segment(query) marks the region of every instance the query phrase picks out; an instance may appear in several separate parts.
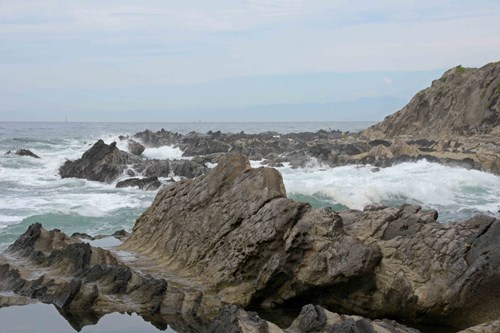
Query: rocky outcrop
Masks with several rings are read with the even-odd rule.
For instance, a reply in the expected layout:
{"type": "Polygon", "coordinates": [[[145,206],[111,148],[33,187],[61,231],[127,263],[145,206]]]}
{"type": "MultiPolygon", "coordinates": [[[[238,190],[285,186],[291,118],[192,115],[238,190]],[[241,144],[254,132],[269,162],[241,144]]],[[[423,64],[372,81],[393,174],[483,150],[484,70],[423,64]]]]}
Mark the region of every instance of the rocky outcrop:
{"type": "Polygon", "coordinates": [[[351,308],[370,309],[356,313],[390,317],[403,317],[411,321],[444,324],[461,327],[498,318],[500,306],[500,250],[495,241],[500,238],[500,220],[488,216],[480,215],[465,221],[447,224],[436,223],[437,211],[423,211],[418,206],[405,205],[399,208],[392,208],[380,206],[367,206],[364,211],[348,211],[340,213],[346,232],[367,244],[378,244],[383,254],[374,283],[375,289],[371,289],[369,297],[360,297],[359,290],[348,296],[350,292],[344,291],[342,304],[337,304],[342,308],[347,309],[351,308]]]}
{"type": "Polygon", "coordinates": [[[146,187],[151,190],[157,188],[161,185],[158,180],[155,180],[150,177],[166,177],[177,176],[181,177],[192,178],[205,174],[207,169],[204,165],[198,162],[189,160],[144,160],[139,157],[126,152],[122,151],[116,147],[116,143],[106,144],[101,140],[98,140],[92,147],[83,154],[81,158],[75,161],[67,161],[60,167],[59,172],[62,178],[72,177],[111,183],[115,181],[122,175],[127,175],[132,177],[137,176],[142,174],[147,179],[139,178],[126,179],[119,182],[116,187],[138,186],[141,187],[146,187]]]}
{"type": "Polygon", "coordinates": [[[295,202],[287,199],[281,176],[276,170],[266,168],[252,169],[247,159],[239,155],[229,155],[206,177],[194,181],[184,180],[171,187],[160,190],[154,202],[137,221],[130,237],[121,247],[126,250],[147,254],[178,275],[196,281],[197,285],[202,285],[224,303],[246,306],[251,304],[270,306],[276,306],[298,296],[358,277],[369,276],[380,259],[380,254],[376,245],[364,245],[343,232],[342,223],[337,214],[327,209],[312,209],[308,204],[295,202]],[[334,265],[338,261],[342,261],[344,265],[334,265]],[[210,279],[199,278],[210,275],[210,279]]]}
{"type": "Polygon", "coordinates": [[[193,160],[203,163],[215,163],[220,156],[227,152],[238,153],[248,156],[251,160],[263,160],[263,164],[274,167],[278,167],[288,162],[292,167],[304,167],[312,163],[318,163],[332,167],[356,164],[371,164],[377,167],[385,167],[404,162],[418,161],[423,159],[447,165],[487,171],[500,174],[500,145],[495,135],[447,138],[433,140],[412,137],[400,138],[371,139],[363,134],[352,134],[322,130],[315,133],[298,133],[282,134],[271,132],[257,134],[209,132],[205,134],[192,132],[185,135],[162,130],[155,133],[148,130],[136,134],[135,137],[145,142],[146,145],[155,147],[159,145],[166,144],[181,148],[186,156],[194,156],[193,160]]]}
{"type": "Polygon", "coordinates": [[[144,190],[156,190],[162,185],[161,183],[156,176],[152,176],[154,177],[140,178],[131,178],[121,181],[120,181],[116,184],[116,188],[135,187],[137,187],[144,190]]]}
{"type": "Polygon", "coordinates": [[[458,333],[496,333],[500,332],[500,320],[496,320],[489,322],[485,323],[457,332],[458,333]]]}
{"type": "MultiPolygon", "coordinates": [[[[38,159],[40,159],[40,157],[29,150],[27,149],[19,149],[13,154],[21,156],[27,156],[32,157],[38,159]]],[[[13,153],[9,150],[3,155],[9,155],[13,153]]]]}
{"type": "Polygon", "coordinates": [[[481,68],[466,68],[459,66],[449,70],[439,79],[434,81],[430,87],[421,91],[402,109],[394,114],[389,116],[383,121],[362,132],[364,136],[375,138],[390,138],[403,135],[409,135],[414,137],[427,138],[449,139],[457,137],[470,136],[481,134],[493,134],[498,138],[500,131],[500,62],[487,64],[481,68]]]}
{"type": "Polygon", "coordinates": [[[145,148],[143,145],[138,142],[134,140],[129,140],[128,143],[128,149],[130,152],[131,153],[135,155],[140,155],[144,152],[145,148]]]}
{"type": "Polygon", "coordinates": [[[319,304],[344,315],[327,312],[322,307],[306,306],[287,332],[374,331],[407,332],[411,330],[383,320],[367,320],[360,317],[401,319],[408,323],[431,323],[463,328],[497,319],[500,315],[500,251],[496,243],[500,236],[500,220],[484,216],[445,225],[436,222],[437,212],[406,205],[396,208],[369,206],[363,211],[335,212],[329,209],[319,209],[288,199],[279,171],[269,168],[251,169],[248,159],[239,155],[229,155],[219,160],[218,166],[206,175],[192,180],[186,179],[159,190],[156,199],[137,221],[130,236],[117,248],[109,250],[94,247],[82,241],[85,237],[68,237],[59,231],[46,231],[36,223],[0,256],[0,292],[11,290],[18,295],[54,304],[72,313],[93,312],[99,315],[116,311],[136,312],[146,317],[164,318],[171,315],[196,318],[203,327],[227,328],[229,332],[281,332],[276,326],[242,309],[249,308],[299,308],[307,304],[319,304]]]}
{"type": "Polygon", "coordinates": [[[59,172],[62,178],[68,178],[73,177],[110,183],[116,180],[123,172],[128,167],[126,165],[141,162],[140,158],[120,150],[116,147],[116,143],[106,144],[102,140],[98,140],[91,148],[84,153],[80,159],[73,161],[67,161],[60,167],[59,172]]]}
{"type": "Polygon", "coordinates": [[[248,312],[235,306],[229,306],[222,310],[218,318],[209,327],[208,332],[213,333],[223,332],[244,333],[326,333],[375,333],[379,332],[392,333],[420,333],[419,330],[413,329],[389,320],[372,320],[357,316],[342,315],[328,311],[320,306],[307,305],[302,308],[300,313],[289,328],[282,329],[270,322],[263,320],[254,312],[248,312]]]}

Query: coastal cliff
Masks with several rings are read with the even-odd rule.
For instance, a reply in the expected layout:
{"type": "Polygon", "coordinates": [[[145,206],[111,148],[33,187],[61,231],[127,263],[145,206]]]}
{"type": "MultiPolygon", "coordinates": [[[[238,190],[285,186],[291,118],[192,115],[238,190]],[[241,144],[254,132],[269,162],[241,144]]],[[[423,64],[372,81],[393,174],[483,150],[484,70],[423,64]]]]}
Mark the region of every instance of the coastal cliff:
{"type": "Polygon", "coordinates": [[[450,139],[464,136],[469,137],[479,135],[495,135],[498,140],[500,133],[500,62],[494,62],[479,68],[466,68],[459,66],[446,71],[440,79],[433,81],[432,85],[416,94],[406,106],[399,111],[387,117],[381,122],[363,131],[362,135],[373,138],[393,138],[399,136],[410,136],[431,139],[450,139]]]}

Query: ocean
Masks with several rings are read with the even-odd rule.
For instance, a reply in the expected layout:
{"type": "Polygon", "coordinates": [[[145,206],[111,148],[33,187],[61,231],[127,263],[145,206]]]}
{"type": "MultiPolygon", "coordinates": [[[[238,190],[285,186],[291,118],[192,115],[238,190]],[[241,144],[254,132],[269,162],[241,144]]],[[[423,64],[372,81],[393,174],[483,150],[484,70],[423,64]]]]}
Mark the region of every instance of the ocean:
{"type": "MultiPolygon", "coordinates": [[[[282,133],[316,131],[323,129],[356,132],[370,126],[371,122],[254,123],[84,123],[0,122],[0,252],[17,239],[33,222],[41,222],[46,229],[57,228],[68,234],[83,232],[91,235],[110,234],[119,229],[131,230],[136,219],[153,201],[155,193],[132,188],[117,189],[114,184],[106,184],[79,179],[61,179],[57,171],[66,159],[78,159],[97,139],[103,139],[106,143],[117,142],[120,148],[126,150],[126,142],[119,142],[118,135],[132,135],[146,129],[155,131],[162,128],[180,133],[213,131],[257,133],[267,131],[282,133]],[[4,154],[9,150],[13,152],[21,148],[28,149],[42,158],[38,159],[4,154]]],[[[370,166],[346,166],[334,168],[325,167],[312,162],[306,168],[295,169],[285,166],[277,169],[282,173],[288,196],[296,200],[308,202],[317,207],[330,206],[336,210],[349,209],[361,209],[367,204],[380,203],[393,206],[405,203],[417,204],[427,209],[437,209],[442,223],[466,219],[478,213],[500,216],[500,177],[479,171],[448,167],[425,161],[399,164],[373,173],[370,166]]],[[[143,154],[147,158],[182,158],[182,151],[174,147],[147,148],[143,154]]],[[[0,318],[4,318],[8,309],[1,309],[0,318]]],[[[251,161],[254,166],[259,166],[259,161],[251,161]]],[[[99,332],[109,332],[103,328],[99,332]]]]}

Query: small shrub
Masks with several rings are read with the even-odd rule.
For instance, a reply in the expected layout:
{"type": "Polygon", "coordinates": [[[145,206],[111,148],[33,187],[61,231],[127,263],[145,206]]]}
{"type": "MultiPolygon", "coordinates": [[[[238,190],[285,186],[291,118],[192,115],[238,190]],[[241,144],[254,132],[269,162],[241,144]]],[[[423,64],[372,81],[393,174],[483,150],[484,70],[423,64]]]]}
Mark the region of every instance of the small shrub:
{"type": "Polygon", "coordinates": [[[466,72],[466,68],[465,68],[461,65],[460,65],[456,67],[456,73],[461,74],[462,74],[466,72]]]}
{"type": "Polygon", "coordinates": [[[500,96],[500,85],[498,85],[496,89],[496,91],[500,96]]]}

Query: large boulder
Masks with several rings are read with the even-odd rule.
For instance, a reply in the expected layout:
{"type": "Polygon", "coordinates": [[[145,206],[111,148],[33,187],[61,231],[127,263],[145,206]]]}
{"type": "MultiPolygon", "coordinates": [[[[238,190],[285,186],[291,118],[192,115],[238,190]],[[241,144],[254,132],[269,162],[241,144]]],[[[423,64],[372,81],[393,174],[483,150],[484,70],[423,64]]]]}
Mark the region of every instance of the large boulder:
{"type": "Polygon", "coordinates": [[[121,246],[125,250],[147,254],[176,274],[195,281],[223,302],[244,306],[255,305],[274,307],[299,296],[315,298],[315,293],[329,293],[329,287],[339,283],[349,285],[351,281],[371,277],[381,256],[377,245],[364,245],[353,237],[346,235],[342,228],[342,222],[338,215],[329,209],[314,209],[309,205],[287,199],[281,176],[276,170],[268,168],[252,169],[247,159],[239,155],[228,155],[206,176],[193,180],[184,180],[160,191],[153,203],[136,222],[131,237],[121,246]]]}
{"type": "Polygon", "coordinates": [[[140,155],[144,152],[145,148],[143,145],[138,142],[134,140],[129,140],[128,143],[128,149],[130,152],[131,153],[135,155],[140,155]]]}
{"type": "Polygon", "coordinates": [[[116,180],[122,173],[126,169],[128,164],[138,163],[142,160],[138,157],[122,151],[117,148],[115,142],[108,145],[102,140],[98,140],[91,148],[84,153],[80,159],[73,161],[67,161],[60,167],[59,172],[62,178],[71,178],[69,177],[79,178],[110,183],[116,180]]]}

